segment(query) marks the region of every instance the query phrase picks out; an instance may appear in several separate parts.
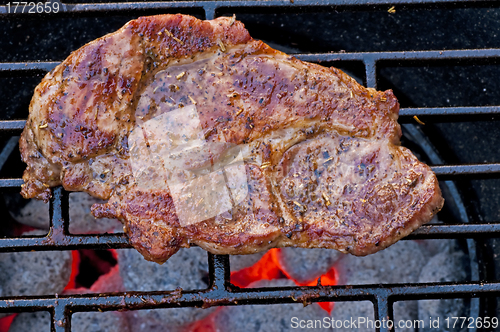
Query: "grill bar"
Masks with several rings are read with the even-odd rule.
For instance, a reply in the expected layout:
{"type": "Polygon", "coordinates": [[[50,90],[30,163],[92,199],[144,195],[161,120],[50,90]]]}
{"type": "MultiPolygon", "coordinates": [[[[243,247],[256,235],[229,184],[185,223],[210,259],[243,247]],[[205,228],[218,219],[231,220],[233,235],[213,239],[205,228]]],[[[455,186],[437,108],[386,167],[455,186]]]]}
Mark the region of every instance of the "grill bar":
{"type": "Polygon", "coordinates": [[[12,188],[21,187],[21,186],[24,182],[21,178],[19,178],[14,179],[0,179],[0,188],[12,188]]]}
{"type": "MultiPolygon", "coordinates": [[[[393,321],[393,312],[392,303],[389,298],[387,292],[380,290],[380,292],[374,296],[375,299],[373,300],[375,312],[375,320],[383,322],[389,320],[393,321]]],[[[379,331],[388,332],[390,331],[385,324],[382,324],[380,328],[378,328],[379,331]]]]}
{"type": "Polygon", "coordinates": [[[380,61],[389,61],[394,60],[403,61],[426,60],[454,60],[500,58],[500,49],[493,48],[491,49],[468,49],[458,50],[428,51],[407,51],[385,52],[362,52],[340,53],[299,54],[294,54],[294,56],[304,61],[316,62],[343,61],[371,61],[375,62],[380,61]]]}
{"type": "Polygon", "coordinates": [[[4,121],[0,121],[0,130],[5,131],[19,131],[23,130],[24,126],[25,126],[26,120],[2,120],[4,121]]]}
{"type": "Polygon", "coordinates": [[[68,234],[69,208],[68,198],[69,194],[60,187],[53,189],[50,204],[50,221],[51,225],[49,233],[44,237],[16,238],[8,238],[0,239],[0,252],[9,249],[9,251],[49,250],[59,250],[62,248],[68,249],[87,248],[97,249],[120,248],[130,247],[128,239],[125,234],[87,235],[74,235],[68,234]]]}
{"type": "MultiPolygon", "coordinates": [[[[392,308],[393,302],[401,299],[410,300],[424,299],[485,297],[499,295],[500,291],[500,283],[496,282],[486,283],[463,283],[459,284],[447,283],[396,285],[356,285],[348,288],[340,286],[283,288],[279,289],[261,288],[231,291],[227,289],[213,288],[206,290],[163,292],[137,292],[106,294],[65,295],[34,298],[13,298],[6,300],[0,300],[0,311],[25,310],[51,310],[53,314],[52,325],[52,331],[69,331],[70,325],[70,311],[89,310],[117,310],[178,307],[182,306],[243,305],[260,304],[279,298],[279,303],[293,303],[300,302],[304,303],[334,301],[371,300],[377,309],[375,319],[393,319],[392,308]]],[[[380,331],[390,331],[381,327],[380,331]]]]}
{"type": "Polygon", "coordinates": [[[40,70],[45,71],[50,71],[55,67],[61,62],[42,62],[38,61],[36,62],[24,62],[20,63],[16,62],[8,63],[9,62],[0,63],[0,72],[19,72],[40,70]]]}
{"type": "Polygon", "coordinates": [[[261,304],[270,300],[280,299],[279,303],[340,301],[353,300],[368,300],[375,301],[377,296],[384,303],[384,297],[392,301],[403,300],[451,298],[467,298],[485,296],[500,296],[500,282],[481,282],[449,283],[395,284],[339,286],[324,286],[268,288],[254,288],[240,289],[230,286],[235,290],[214,288],[206,290],[150,292],[135,292],[98,294],[86,294],[47,296],[35,298],[21,297],[12,297],[8,299],[0,299],[0,312],[12,311],[13,308],[34,309],[65,307],[77,311],[82,308],[96,310],[145,309],[153,306],[160,307],[196,306],[204,305],[209,306],[218,305],[261,304]]]}
{"type": "MultiPolygon", "coordinates": [[[[59,232],[53,232],[44,237],[14,238],[4,238],[0,239],[0,252],[22,251],[43,250],[98,249],[110,249],[129,248],[131,246],[126,235],[121,233],[115,234],[91,235],[63,235],[59,232]]],[[[425,239],[467,238],[477,238],[496,237],[500,236],[500,221],[493,223],[467,224],[447,225],[449,224],[438,224],[424,225],[405,238],[406,240],[425,239]]],[[[222,280],[218,276],[215,280],[222,280]]]]}
{"type": "Polygon", "coordinates": [[[0,252],[5,251],[20,251],[43,250],[54,250],[89,249],[99,249],[122,248],[131,247],[128,241],[128,237],[124,234],[120,234],[90,235],[73,235],[57,236],[51,235],[44,237],[16,238],[6,238],[0,239],[0,252]]]}
{"type": "MultiPolygon", "coordinates": [[[[209,255],[210,288],[206,290],[163,292],[133,292],[109,294],[92,294],[0,299],[0,311],[50,310],[52,315],[51,331],[70,331],[71,311],[138,309],[165,307],[279,303],[367,300],[373,301],[376,319],[393,318],[393,301],[426,298],[488,297],[500,295],[500,282],[443,283],[399,285],[372,285],[352,286],[245,289],[239,289],[230,284],[229,256],[209,255]]],[[[274,1],[187,1],[62,5],[63,11],[72,13],[111,12],[128,11],[140,9],[191,10],[203,10],[207,19],[213,19],[221,8],[291,8],[295,10],[312,7],[319,8],[342,6],[373,6],[373,0],[314,0],[274,1]]],[[[67,194],[60,188],[54,188],[51,203],[51,231],[47,237],[0,239],[0,251],[41,250],[84,248],[122,248],[131,246],[124,234],[91,235],[79,236],[68,234],[68,213],[67,194]]],[[[365,65],[367,87],[377,87],[377,68],[380,62],[396,62],[399,66],[411,61],[422,61],[492,59],[500,59],[500,49],[359,53],[296,54],[299,59],[318,62],[359,61],[365,65]]],[[[499,236],[500,224],[424,225],[407,238],[418,239],[443,238],[467,238],[499,236]]],[[[403,119],[413,116],[448,116],[455,119],[459,116],[500,115],[500,106],[481,107],[415,108],[402,109],[400,114],[403,119]]],[[[469,165],[442,165],[432,167],[441,179],[456,176],[496,175],[500,173],[500,163],[469,165]]],[[[27,62],[23,63],[0,63],[0,72],[16,74],[20,72],[49,71],[59,62],[27,62]]],[[[378,4],[380,10],[384,10],[393,5],[444,5],[471,4],[469,0],[397,0],[378,4]]],[[[25,120],[0,121],[0,131],[18,131],[23,129],[25,120]]],[[[22,179],[0,179],[0,188],[18,187],[23,183],[22,179]]],[[[0,16],[7,16],[7,6],[0,6],[0,16]]],[[[480,6],[491,2],[474,2],[474,6],[480,6]]],[[[381,328],[384,332],[390,330],[381,328]]]]}
{"type": "MultiPolygon", "coordinates": [[[[295,56],[303,61],[320,62],[351,61],[361,61],[365,64],[367,86],[376,87],[376,72],[377,62],[382,61],[407,60],[423,60],[427,61],[434,60],[469,59],[475,59],[500,58],[500,49],[473,49],[471,50],[420,51],[402,52],[364,52],[342,53],[297,54],[295,56]]],[[[486,106],[482,107],[446,107],[424,108],[404,108],[399,111],[403,122],[409,121],[404,117],[423,116],[447,116],[453,120],[464,120],[461,118],[456,118],[456,116],[462,116],[495,115],[500,114],[500,106],[486,106]]],[[[36,71],[40,70],[45,71],[49,71],[61,62],[23,62],[21,63],[0,63],[0,72],[17,72],[36,71]]],[[[21,120],[5,120],[0,122],[0,130],[21,130],[24,126],[25,121],[21,120]]],[[[96,6],[100,6],[104,4],[96,4],[96,6]]]]}
{"type": "MultiPolygon", "coordinates": [[[[404,122],[409,119],[403,119],[406,118],[410,118],[414,116],[447,116],[451,117],[456,116],[496,115],[500,115],[500,106],[486,106],[482,107],[449,107],[427,108],[404,108],[400,109],[400,116],[404,122]]],[[[26,122],[25,120],[4,120],[0,122],[0,131],[22,131],[26,122]]],[[[459,120],[464,120],[460,118],[459,120]]]]}
{"type": "MultiPolygon", "coordinates": [[[[454,50],[432,51],[412,51],[390,52],[362,52],[340,53],[293,54],[294,56],[302,61],[317,62],[348,61],[357,61],[370,62],[398,60],[398,61],[419,60],[453,60],[476,59],[491,59],[500,58],[500,49],[493,48],[491,49],[474,49],[454,50]]],[[[8,62],[0,63],[0,72],[5,71],[51,70],[61,62],[37,62],[8,62]]]]}
{"type": "MultiPolygon", "coordinates": [[[[402,108],[399,113],[401,118],[417,116],[460,116],[464,115],[468,116],[487,115],[500,115],[500,106],[485,106],[483,107],[448,107],[426,108],[402,108]]],[[[4,131],[8,130],[13,131],[22,131],[27,120],[2,120],[0,123],[0,131],[4,131]]]]}
{"type": "MultiPolygon", "coordinates": [[[[313,8],[342,6],[353,6],[374,5],[373,0],[294,0],[293,2],[288,0],[279,1],[275,0],[269,1],[262,1],[200,1],[199,2],[187,1],[151,2],[101,3],[61,4],[61,12],[77,13],[125,11],[133,10],[162,9],[177,9],[201,9],[205,11],[207,20],[213,18],[218,9],[227,8],[284,8],[300,9],[303,7],[313,8]]],[[[395,5],[417,5],[454,4],[463,3],[467,4],[470,0],[394,0],[379,4],[385,7],[395,5]]],[[[8,13],[8,6],[0,6],[0,15],[14,15],[8,13]]],[[[18,13],[15,15],[23,15],[23,13],[18,13]]],[[[489,1],[483,1],[485,4],[489,1]]],[[[24,14],[29,15],[26,11],[24,14]]]]}
{"type": "MultiPolygon", "coordinates": [[[[445,165],[431,166],[432,169],[440,179],[451,178],[458,176],[473,176],[477,177],[486,176],[494,176],[500,173],[500,163],[489,163],[487,164],[474,164],[452,165],[445,165]]],[[[18,178],[12,179],[0,179],[0,188],[11,188],[20,187],[24,183],[22,179],[18,178]]]]}
{"type": "Polygon", "coordinates": [[[496,223],[467,224],[447,225],[437,224],[423,225],[404,239],[419,239],[456,238],[495,237],[500,235],[500,222],[496,223]]]}
{"type": "Polygon", "coordinates": [[[500,163],[489,163],[487,164],[473,164],[453,165],[449,165],[433,166],[431,167],[438,177],[442,178],[443,177],[473,175],[491,175],[500,173],[500,163]]]}
{"type": "MultiPolygon", "coordinates": [[[[60,186],[53,190],[53,195],[51,199],[51,226],[49,234],[44,237],[16,238],[8,238],[0,239],[0,252],[11,251],[48,250],[86,248],[98,249],[117,248],[123,248],[130,247],[127,236],[123,234],[87,235],[74,235],[68,234],[68,193],[64,191],[60,186]]],[[[500,223],[483,223],[478,224],[438,225],[424,225],[405,239],[455,238],[493,237],[500,235],[500,223]]],[[[228,264],[227,257],[210,255],[211,264],[214,268],[213,273],[209,273],[213,277],[211,284],[218,288],[226,287],[229,276],[229,269],[222,268],[228,264]]]]}
{"type": "Polygon", "coordinates": [[[451,115],[449,116],[468,115],[491,115],[500,114],[500,106],[485,106],[481,107],[448,107],[426,108],[402,108],[399,113],[400,117],[427,116],[444,116],[451,115]]]}
{"type": "Polygon", "coordinates": [[[51,331],[55,332],[59,332],[70,331],[70,323],[69,325],[70,319],[68,313],[67,306],[65,306],[57,305],[57,300],[56,303],[53,307],[53,309],[51,313],[51,331]],[[67,327],[68,329],[65,328],[67,327]]]}

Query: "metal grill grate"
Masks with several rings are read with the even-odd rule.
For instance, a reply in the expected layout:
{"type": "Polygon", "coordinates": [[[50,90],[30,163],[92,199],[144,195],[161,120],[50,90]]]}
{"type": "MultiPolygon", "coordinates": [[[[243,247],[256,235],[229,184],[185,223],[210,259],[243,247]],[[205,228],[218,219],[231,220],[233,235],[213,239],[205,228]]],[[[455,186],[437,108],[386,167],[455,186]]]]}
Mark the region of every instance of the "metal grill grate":
{"type": "MultiPolygon", "coordinates": [[[[71,312],[83,311],[158,308],[193,306],[279,303],[370,300],[375,307],[375,319],[393,318],[393,303],[398,300],[420,299],[465,298],[500,295],[500,282],[484,282],[415,284],[401,285],[335,286],[240,289],[230,284],[229,257],[208,254],[210,283],[209,289],[177,292],[132,292],[98,295],[70,295],[35,297],[0,298],[0,312],[12,312],[30,310],[50,310],[52,314],[51,331],[70,331],[71,312]]],[[[373,3],[369,0],[293,0],[286,1],[186,1],[131,3],[86,4],[61,4],[61,15],[106,12],[126,12],[155,9],[173,11],[199,10],[204,12],[206,19],[212,19],[225,10],[244,10],[248,8],[285,8],[299,11],[314,7],[336,8],[346,6],[363,8],[373,3]]],[[[73,235],[68,232],[69,213],[68,208],[68,193],[59,187],[54,189],[50,205],[50,233],[45,237],[11,238],[0,238],[0,252],[38,250],[51,250],[123,248],[131,247],[125,234],[73,235]]],[[[397,61],[461,60],[476,61],[482,59],[500,59],[500,49],[472,49],[474,50],[344,53],[299,54],[295,56],[302,60],[316,62],[361,61],[365,68],[367,86],[376,88],[378,62],[383,61],[397,61]]],[[[500,237],[500,221],[496,223],[484,223],[444,225],[424,225],[406,239],[459,238],[500,237]]],[[[400,122],[407,122],[414,116],[437,116],[447,119],[472,118],[483,115],[500,115],[500,106],[476,107],[404,108],[400,110],[400,122]]],[[[500,177],[500,163],[480,164],[442,165],[432,167],[440,179],[451,180],[466,176],[471,178],[500,177]]],[[[19,63],[0,63],[0,72],[10,72],[14,75],[37,71],[50,71],[58,62],[25,62],[19,63]]],[[[468,5],[471,1],[421,0],[399,0],[377,3],[378,6],[407,5],[431,6],[453,4],[468,5]]],[[[23,129],[25,120],[0,121],[0,132],[7,135],[16,135],[23,129]]],[[[22,179],[0,179],[0,188],[18,188],[23,183],[22,179]]],[[[9,15],[6,6],[0,6],[0,16],[9,15]]],[[[379,331],[388,331],[382,327],[379,331]]]]}

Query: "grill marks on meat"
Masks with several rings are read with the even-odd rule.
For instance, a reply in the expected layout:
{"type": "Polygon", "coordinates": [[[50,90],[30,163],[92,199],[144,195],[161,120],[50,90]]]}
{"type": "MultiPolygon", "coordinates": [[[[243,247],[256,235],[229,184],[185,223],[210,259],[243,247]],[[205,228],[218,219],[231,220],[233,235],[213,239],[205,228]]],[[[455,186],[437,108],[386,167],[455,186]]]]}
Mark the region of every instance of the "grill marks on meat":
{"type": "Polygon", "coordinates": [[[88,44],[73,53],[49,74],[36,89],[30,108],[30,116],[20,141],[22,156],[28,167],[24,174],[23,196],[49,200],[51,187],[62,184],[67,190],[80,190],[110,201],[106,204],[93,206],[95,217],[116,217],[122,221],[133,245],[149,260],[164,262],[181,247],[194,243],[214,253],[235,254],[253,253],[277,246],[322,247],[363,255],[385,248],[431,219],[443,204],[436,178],[428,166],[419,162],[407,149],[399,146],[398,103],[391,91],[381,92],[364,88],[339,70],[302,62],[251,38],[241,23],[227,18],[205,21],[182,15],[164,15],[142,18],[130,22],[120,30],[88,44]],[[201,175],[216,174],[225,181],[239,172],[245,178],[240,189],[218,186],[216,177],[212,177],[210,196],[202,197],[195,188],[201,175]],[[232,192],[226,211],[207,217],[207,211],[225,203],[216,199],[232,192]],[[192,185],[178,190],[171,181],[177,175],[192,185]],[[178,199],[193,218],[187,222],[178,199]],[[227,162],[237,156],[243,158],[239,164],[227,162]],[[172,151],[180,151],[177,159],[172,151]]]}

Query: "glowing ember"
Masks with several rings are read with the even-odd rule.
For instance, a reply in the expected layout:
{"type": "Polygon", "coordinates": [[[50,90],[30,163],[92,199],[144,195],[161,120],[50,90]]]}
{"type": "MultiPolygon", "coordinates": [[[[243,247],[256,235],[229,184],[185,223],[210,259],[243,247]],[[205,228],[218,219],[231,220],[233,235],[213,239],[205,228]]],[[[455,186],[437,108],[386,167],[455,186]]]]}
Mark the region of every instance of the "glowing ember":
{"type": "Polygon", "coordinates": [[[15,318],[17,314],[13,314],[2,318],[0,318],[0,332],[8,332],[8,331],[13,320],[15,318]]]}
{"type": "MultiPolygon", "coordinates": [[[[231,273],[231,281],[233,285],[243,288],[248,287],[253,283],[262,280],[289,279],[299,286],[316,286],[320,285],[327,286],[337,284],[337,273],[334,267],[317,279],[306,281],[308,282],[300,282],[291,277],[280,263],[282,256],[281,249],[271,249],[256,263],[251,266],[231,273]]],[[[87,252],[74,250],[72,253],[72,267],[70,279],[64,290],[65,293],[112,292],[119,291],[123,291],[123,282],[120,277],[118,265],[112,266],[107,262],[97,259],[93,260],[93,263],[100,265],[99,272],[103,273],[93,282],[91,287],[84,287],[77,281],[77,277],[82,269],[83,255],[89,256],[87,252]]],[[[194,322],[185,328],[183,332],[217,332],[217,327],[215,318],[221,309],[220,308],[203,319],[194,322]]],[[[0,319],[0,332],[7,332],[13,320],[17,314],[14,314],[0,319]]],[[[323,303],[318,303],[322,309],[331,314],[334,302],[325,302],[323,303]]],[[[112,258],[116,260],[117,254],[115,250],[110,250],[112,258]]]]}
{"type": "MultiPolygon", "coordinates": [[[[104,254],[97,255],[93,250],[74,250],[72,253],[72,262],[70,279],[64,290],[64,294],[73,294],[93,292],[117,292],[123,290],[123,282],[119,274],[119,266],[101,257],[104,254]],[[81,276],[80,272],[90,268],[84,264],[89,264],[89,260],[92,265],[91,268],[95,270],[95,274],[81,276]],[[93,275],[97,274],[96,280],[92,279],[81,282],[83,278],[96,277],[93,275]]],[[[110,258],[116,261],[117,255],[115,250],[110,249],[108,250],[110,258]]]]}
{"type": "MultiPolygon", "coordinates": [[[[316,286],[320,285],[325,286],[337,285],[337,273],[333,267],[331,269],[317,279],[312,280],[301,283],[291,277],[279,263],[280,259],[281,251],[278,247],[270,250],[256,263],[253,266],[236,271],[231,273],[231,282],[232,284],[242,288],[248,287],[252,283],[261,280],[270,280],[283,278],[287,278],[293,280],[297,286],[316,286]]],[[[322,302],[318,304],[330,314],[334,306],[334,302],[322,302]]]]}
{"type": "Polygon", "coordinates": [[[251,266],[231,273],[231,283],[236,286],[243,288],[247,287],[250,283],[261,280],[270,280],[284,278],[287,276],[282,272],[281,266],[280,268],[278,257],[279,251],[280,250],[275,248],[268,251],[258,262],[251,266]]]}
{"type": "Polygon", "coordinates": [[[80,256],[79,252],[77,250],[73,250],[72,253],[72,258],[71,273],[70,278],[68,283],[64,289],[64,291],[76,288],[76,278],[79,272],[80,256]]]}
{"type": "Polygon", "coordinates": [[[185,329],[184,332],[217,332],[218,330],[216,326],[215,319],[215,318],[217,314],[221,309],[222,308],[217,308],[219,309],[212,313],[208,316],[203,319],[197,321],[192,324],[185,329]]]}

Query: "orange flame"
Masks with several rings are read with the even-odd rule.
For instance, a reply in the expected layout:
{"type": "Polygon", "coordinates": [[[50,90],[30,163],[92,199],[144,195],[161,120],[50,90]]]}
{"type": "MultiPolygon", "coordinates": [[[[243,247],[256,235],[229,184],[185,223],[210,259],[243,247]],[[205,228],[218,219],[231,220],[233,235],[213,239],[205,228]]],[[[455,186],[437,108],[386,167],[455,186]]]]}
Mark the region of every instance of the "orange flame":
{"type": "Polygon", "coordinates": [[[279,279],[285,277],[282,271],[283,271],[279,263],[279,249],[270,249],[266,254],[262,256],[260,260],[251,266],[231,273],[231,283],[236,286],[243,288],[247,287],[250,283],[261,280],[268,280],[279,279]]]}
{"type": "MultiPolygon", "coordinates": [[[[284,278],[292,279],[296,285],[301,286],[318,286],[316,285],[329,286],[336,285],[338,280],[336,271],[333,267],[328,271],[317,279],[315,279],[305,282],[300,282],[291,277],[289,273],[281,266],[280,261],[281,250],[278,247],[270,250],[256,263],[252,266],[231,273],[231,283],[239,287],[244,288],[253,282],[261,280],[270,280],[284,278]]],[[[318,305],[330,314],[334,306],[334,302],[320,302],[318,305]]]]}

